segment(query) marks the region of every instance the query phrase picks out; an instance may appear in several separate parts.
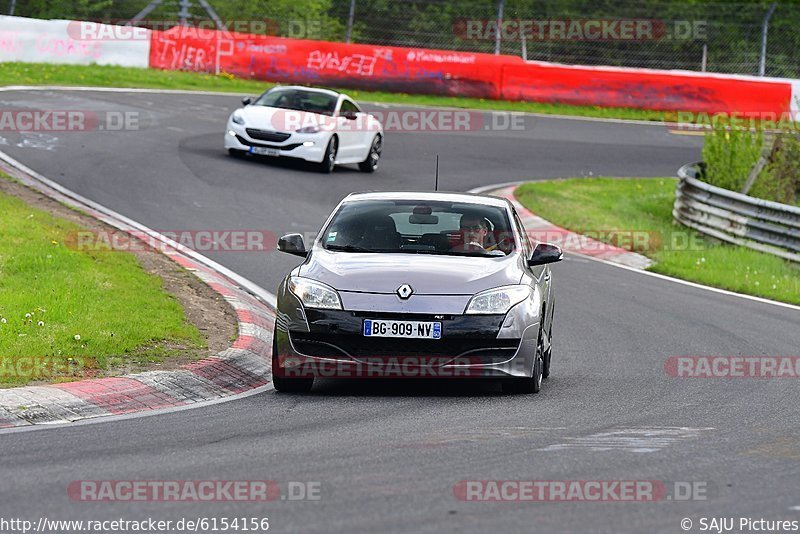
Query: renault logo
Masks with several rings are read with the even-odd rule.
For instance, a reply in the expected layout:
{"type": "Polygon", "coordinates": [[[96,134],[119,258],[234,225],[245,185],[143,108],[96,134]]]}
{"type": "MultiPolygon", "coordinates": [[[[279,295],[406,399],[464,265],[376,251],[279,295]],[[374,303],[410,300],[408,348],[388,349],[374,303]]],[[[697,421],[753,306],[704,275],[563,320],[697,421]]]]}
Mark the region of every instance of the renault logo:
{"type": "Polygon", "coordinates": [[[413,294],[413,290],[410,285],[404,284],[397,288],[396,292],[399,297],[404,300],[409,298],[413,294]]]}

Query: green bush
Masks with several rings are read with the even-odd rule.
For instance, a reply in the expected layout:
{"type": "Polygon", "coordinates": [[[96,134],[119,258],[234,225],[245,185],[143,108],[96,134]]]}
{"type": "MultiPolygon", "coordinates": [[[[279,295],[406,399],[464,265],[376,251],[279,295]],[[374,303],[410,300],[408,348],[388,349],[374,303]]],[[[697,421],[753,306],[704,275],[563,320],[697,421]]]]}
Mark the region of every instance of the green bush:
{"type": "Polygon", "coordinates": [[[703,151],[703,160],[706,164],[705,179],[709,184],[735,191],[741,191],[744,186],[750,172],[759,159],[763,144],[763,132],[759,129],[754,132],[749,129],[733,126],[727,120],[712,120],[712,129],[706,133],[703,151]]]}
{"type": "Polygon", "coordinates": [[[797,204],[800,190],[800,142],[794,134],[782,134],[777,136],[767,165],[759,175],[748,193],[751,196],[788,204],[797,204]]]}

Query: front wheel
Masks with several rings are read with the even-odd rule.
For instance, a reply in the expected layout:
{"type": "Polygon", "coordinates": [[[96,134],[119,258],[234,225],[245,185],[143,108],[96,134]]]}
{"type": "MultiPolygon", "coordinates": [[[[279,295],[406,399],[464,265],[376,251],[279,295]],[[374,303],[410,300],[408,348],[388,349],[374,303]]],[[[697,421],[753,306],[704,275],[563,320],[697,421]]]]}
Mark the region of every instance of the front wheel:
{"type": "Polygon", "coordinates": [[[305,393],[312,389],[314,381],[314,377],[291,377],[277,376],[276,372],[280,367],[279,358],[277,348],[277,330],[273,333],[272,350],[272,380],[276,391],[287,393],[305,393]]]}
{"type": "Polygon", "coordinates": [[[335,164],[338,148],[338,137],[332,136],[328,144],[322,162],[318,164],[319,171],[326,174],[333,172],[335,164]]]}
{"type": "Polygon", "coordinates": [[[543,363],[543,372],[542,374],[543,378],[548,378],[550,374],[551,367],[552,353],[552,322],[553,318],[551,316],[551,325],[549,329],[548,338],[549,345],[547,350],[544,354],[543,363]]]}
{"type": "Polygon", "coordinates": [[[380,134],[377,134],[373,140],[367,157],[364,161],[359,163],[359,169],[363,172],[371,173],[377,170],[382,150],[382,138],[380,134]]]}
{"type": "Polygon", "coordinates": [[[503,392],[512,394],[519,393],[524,394],[539,393],[542,383],[544,358],[543,337],[541,332],[540,332],[536,350],[536,354],[532,376],[530,377],[508,379],[502,383],[503,392]]]}
{"type": "Polygon", "coordinates": [[[273,375],[273,384],[276,390],[276,391],[284,393],[305,393],[310,391],[313,386],[314,378],[292,378],[280,377],[273,375]]]}

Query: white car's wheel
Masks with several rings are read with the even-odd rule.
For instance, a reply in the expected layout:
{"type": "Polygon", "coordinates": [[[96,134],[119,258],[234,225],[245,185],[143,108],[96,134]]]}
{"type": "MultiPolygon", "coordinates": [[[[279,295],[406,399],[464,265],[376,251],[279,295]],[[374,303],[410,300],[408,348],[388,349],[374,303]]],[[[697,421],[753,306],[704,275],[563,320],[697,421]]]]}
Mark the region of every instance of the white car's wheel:
{"type": "Polygon", "coordinates": [[[382,136],[378,133],[373,140],[367,157],[364,161],[359,163],[359,169],[364,172],[371,173],[377,170],[382,150],[382,136]]]}
{"type": "Polygon", "coordinates": [[[332,136],[328,144],[323,159],[318,168],[323,173],[332,173],[335,167],[336,156],[338,151],[338,137],[332,136]]]}

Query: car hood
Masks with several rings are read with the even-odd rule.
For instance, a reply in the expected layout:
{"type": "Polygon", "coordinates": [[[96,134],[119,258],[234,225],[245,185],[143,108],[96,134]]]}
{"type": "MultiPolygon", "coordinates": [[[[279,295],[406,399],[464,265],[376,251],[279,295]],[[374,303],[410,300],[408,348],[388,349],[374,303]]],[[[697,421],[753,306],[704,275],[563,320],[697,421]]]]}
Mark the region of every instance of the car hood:
{"type": "Polygon", "coordinates": [[[406,254],[332,252],[315,247],[309,262],[300,267],[299,275],[320,281],[342,291],[394,294],[400,285],[409,284],[416,295],[472,295],[480,291],[500,286],[519,283],[521,275],[516,254],[503,257],[482,257],[406,254]]]}
{"type": "Polygon", "coordinates": [[[245,122],[245,127],[271,131],[286,132],[292,133],[303,126],[324,126],[330,128],[334,127],[336,120],[330,116],[315,113],[256,105],[248,105],[241,109],[245,122]]]}

